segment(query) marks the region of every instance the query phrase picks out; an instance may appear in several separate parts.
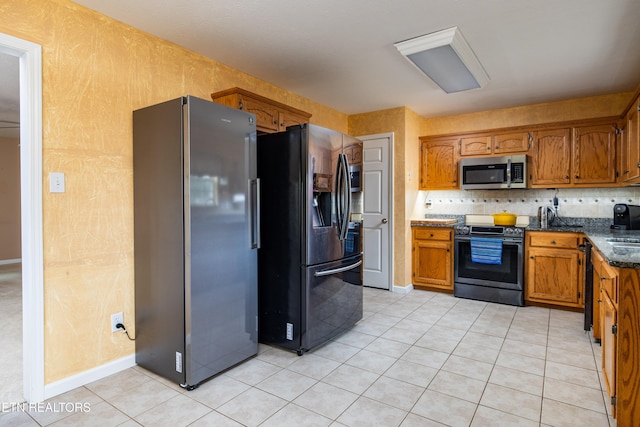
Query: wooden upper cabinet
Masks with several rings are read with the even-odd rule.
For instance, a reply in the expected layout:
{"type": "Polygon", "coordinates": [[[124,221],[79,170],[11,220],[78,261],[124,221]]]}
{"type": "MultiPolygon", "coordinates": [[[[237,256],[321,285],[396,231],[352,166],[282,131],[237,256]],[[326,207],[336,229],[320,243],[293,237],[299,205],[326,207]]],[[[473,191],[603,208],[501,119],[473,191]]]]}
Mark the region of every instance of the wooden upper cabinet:
{"type": "Polygon", "coordinates": [[[479,156],[492,154],[492,140],[491,136],[472,136],[464,137],[460,138],[460,156],[479,156]]]}
{"type": "Polygon", "coordinates": [[[621,182],[628,184],[640,182],[640,129],[639,125],[640,121],[640,97],[638,97],[626,115],[623,126],[620,157],[620,178],[621,182]]]}
{"type": "Polygon", "coordinates": [[[561,128],[552,130],[542,130],[535,133],[532,151],[532,158],[533,166],[529,172],[530,186],[536,186],[551,187],[570,184],[571,180],[571,128],[561,128]]]}
{"type": "Polygon", "coordinates": [[[459,188],[458,175],[458,138],[447,138],[431,140],[427,138],[420,138],[421,163],[420,164],[420,189],[455,189],[459,188]]]}
{"type": "Polygon", "coordinates": [[[615,162],[616,142],[616,127],[613,125],[599,125],[595,126],[576,127],[574,130],[572,164],[572,182],[575,184],[611,184],[616,182],[616,166],[615,162]]]}
{"type": "Polygon", "coordinates": [[[529,132],[513,132],[511,133],[489,134],[483,134],[461,137],[459,141],[460,145],[460,157],[471,156],[500,155],[507,154],[521,154],[528,153],[532,137],[529,132]]]}
{"type": "Polygon", "coordinates": [[[237,87],[211,94],[212,100],[218,103],[252,113],[256,115],[256,127],[259,132],[267,133],[271,133],[283,131],[289,126],[308,123],[311,114],[237,87]]]}
{"type": "Polygon", "coordinates": [[[518,132],[514,133],[496,134],[492,138],[493,154],[507,154],[526,153],[529,151],[533,137],[530,132],[518,132]]]}
{"type": "Polygon", "coordinates": [[[342,150],[347,157],[350,165],[362,165],[362,155],[363,155],[362,151],[363,149],[362,142],[358,142],[347,146],[342,150]]]}

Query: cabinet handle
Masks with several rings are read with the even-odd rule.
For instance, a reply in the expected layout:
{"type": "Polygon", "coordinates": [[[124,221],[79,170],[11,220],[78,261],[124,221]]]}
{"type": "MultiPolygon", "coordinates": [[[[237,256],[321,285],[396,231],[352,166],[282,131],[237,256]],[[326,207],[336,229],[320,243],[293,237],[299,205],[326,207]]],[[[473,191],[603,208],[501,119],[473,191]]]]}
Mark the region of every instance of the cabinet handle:
{"type": "MultiPolygon", "coordinates": [[[[492,148],[488,146],[486,149],[488,151],[492,150],[490,149],[492,148]]],[[[496,148],[498,148],[497,146],[496,148]]]]}
{"type": "Polygon", "coordinates": [[[499,149],[500,147],[499,146],[495,146],[495,149],[499,149]]]}
{"type": "Polygon", "coordinates": [[[600,303],[603,301],[601,299],[597,299],[597,302],[600,303]]]}
{"type": "Polygon", "coordinates": [[[434,234],[430,234],[430,237],[434,237],[434,234]]]}
{"type": "Polygon", "coordinates": [[[534,259],[535,257],[534,256],[530,256],[530,259],[534,259]]]}
{"type": "Polygon", "coordinates": [[[557,241],[553,240],[549,242],[552,244],[556,244],[556,242],[557,241]]]}
{"type": "Polygon", "coordinates": [[[569,179],[570,178],[567,174],[565,177],[565,179],[569,179]]]}
{"type": "Polygon", "coordinates": [[[578,179],[579,179],[579,175],[575,175],[575,178],[578,179]]]}
{"type": "Polygon", "coordinates": [[[445,251],[450,252],[450,250],[448,249],[445,251]]]}

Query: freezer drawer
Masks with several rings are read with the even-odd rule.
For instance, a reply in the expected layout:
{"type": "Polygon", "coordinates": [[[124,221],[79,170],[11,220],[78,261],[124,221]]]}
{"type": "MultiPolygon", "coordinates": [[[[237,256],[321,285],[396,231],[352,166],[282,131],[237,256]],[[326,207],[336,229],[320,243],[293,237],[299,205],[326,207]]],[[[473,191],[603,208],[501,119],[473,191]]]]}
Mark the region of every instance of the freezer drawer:
{"type": "Polygon", "coordinates": [[[262,281],[260,285],[260,342],[274,344],[296,351],[300,354],[313,348],[349,329],[362,319],[363,311],[362,262],[361,255],[310,267],[302,266],[296,277],[271,275],[271,281],[262,281]]]}
{"type": "Polygon", "coordinates": [[[323,264],[306,269],[306,332],[302,337],[301,347],[304,351],[311,349],[348,330],[362,319],[363,313],[362,261],[361,255],[331,263],[323,264]]]}

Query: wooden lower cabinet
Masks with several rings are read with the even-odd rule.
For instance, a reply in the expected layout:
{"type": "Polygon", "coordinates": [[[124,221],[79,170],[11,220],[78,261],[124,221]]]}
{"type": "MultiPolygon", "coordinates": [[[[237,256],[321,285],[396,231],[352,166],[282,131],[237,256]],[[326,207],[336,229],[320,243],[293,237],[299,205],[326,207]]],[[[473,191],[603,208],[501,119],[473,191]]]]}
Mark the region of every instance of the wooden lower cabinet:
{"type": "Polygon", "coordinates": [[[607,385],[613,391],[608,391],[612,404],[617,422],[617,427],[640,426],[640,269],[619,268],[617,280],[617,305],[614,299],[610,297],[611,305],[606,304],[601,311],[603,328],[602,332],[603,354],[603,371],[607,385]]]}
{"type": "Polygon", "coordinates": [[[599,334],[602,347],[602,376],[612,414],[616,419],[616,427],[640,426],[640,353],[640,269],[611,267],[595,247],[592,251],[592,261],[594,269],[594,300],[597,304],[598,320],[594,320],[594,335],[599,334]],[[595,331],[599,326],[599,332],[595,331]]]}
{"type": "Polygon", "coordinates": [[[412,228],[412,277],[414,286],[418,288],[443,291],[453,293],[453,229],[445,227],[428,227],[418,226],[412,228]]]}
{"type": "MultiPolygon", "coordinates": [[[[601,342],[602,352],[602,372],[606,390],[609,397],[615,399],[616,393],[616,369],[617,347],[617,311],[615,306],[608,294],[602,292],[600,299],[601,342]]],[[[612,413],[615,416],[616,407],[613,400],[610,400],[612,413]]]]}
{"type": "Polygon", "coordinates": [[[526,272],[525,301],[575,308],[584,308],[583,297],[583,270],[584,254],[578,250],[578,245],[582,244],[583,238],[582,233],[548,232],[526,232],[526,272]]]}

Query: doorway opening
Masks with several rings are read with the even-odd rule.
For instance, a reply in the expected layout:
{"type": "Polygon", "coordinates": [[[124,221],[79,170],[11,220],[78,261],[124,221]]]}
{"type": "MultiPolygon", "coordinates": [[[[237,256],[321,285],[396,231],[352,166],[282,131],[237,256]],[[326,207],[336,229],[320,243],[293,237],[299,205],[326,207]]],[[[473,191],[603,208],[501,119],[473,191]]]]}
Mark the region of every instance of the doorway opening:
{"type": "Polygon", "coordinates": [[[19,69],[19,125],[20,197],[20,231],[22,300],[22,398],[18,401],[39,402],[45,399],[44,386],[44,318],[42,197],[42,69],[41,46],[24,40],[0,33],[0,54],[11,56],[18,59],[19,69]]]}

